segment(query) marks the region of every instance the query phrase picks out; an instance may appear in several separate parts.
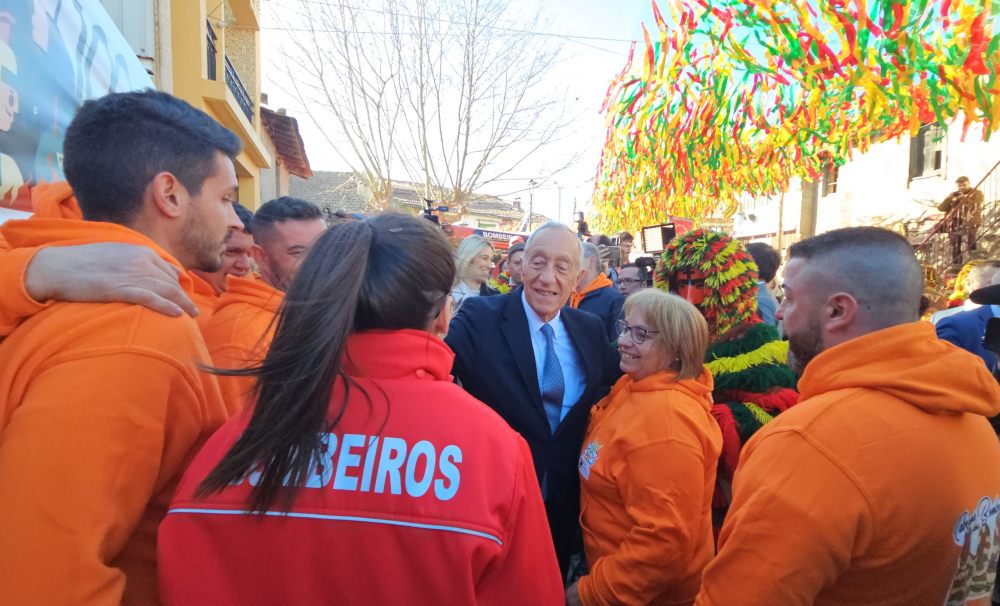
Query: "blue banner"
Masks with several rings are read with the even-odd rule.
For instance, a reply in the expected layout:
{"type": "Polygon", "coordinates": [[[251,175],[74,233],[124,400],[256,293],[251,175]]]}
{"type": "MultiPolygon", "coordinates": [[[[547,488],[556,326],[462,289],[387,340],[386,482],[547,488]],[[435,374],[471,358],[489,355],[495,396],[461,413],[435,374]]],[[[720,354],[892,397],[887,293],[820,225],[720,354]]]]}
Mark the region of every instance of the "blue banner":
{"type": "Polygon", "coordinates": [[[30,211],[30,188],[38,183],[63,180],[62,159],[63,137],[76,109],[83,101],[113,92],[153,88],[151,79],[98,0],[0,0],[0,207],[30,211]]]}

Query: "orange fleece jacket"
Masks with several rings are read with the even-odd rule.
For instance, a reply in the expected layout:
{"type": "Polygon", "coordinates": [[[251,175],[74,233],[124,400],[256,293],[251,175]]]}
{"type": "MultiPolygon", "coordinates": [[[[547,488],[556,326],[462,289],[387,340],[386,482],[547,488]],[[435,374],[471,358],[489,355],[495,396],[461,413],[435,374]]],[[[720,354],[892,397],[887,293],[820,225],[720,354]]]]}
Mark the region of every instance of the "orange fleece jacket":
{"type": "Polygon", "coordinates": [[[608,287],[613,287],[614,285],[610,279],[603,273],[600,274],[589,284],[581,291],[571,293],[570,302],[570,306],[577,309],[579,304],[587,294],[598,289],[608,287]]]}
{"type": "MultiPolygon", "coordinates": [[[[28,266],[40,247],[33,247],[14,250],[0,232],[0,283],[6,286],[0,292],[0,338],[9,334],[26,318],[38,313],[48,307],[51,303],[40,303],[31,298],[24,286],[25,277],[28,266]]],[[[48,184],[40,184],[33,188],[31,193],[34,216],[48,218],[82,219],[82,213],[69,185],[65,181],[48,184]]]]}
{"type": "Polygon", "coordinates": [[[187,272],[187,275],[191,278],[192,286],[191,300],[199,310],[199,314],[195,319],[203,334],[206,329],[213,314],[213,309],[219,298],[215,292],[214,288],[199,276],[193,272],[187,272]]]}
{"type": "MultiPolygon", "coordinates": [[[[214,377],[199,372],[194,364],[211,362],[198,329],[191,317],[170,318],[138,306],[123,304],[57,303],[26,319],[0,344],[0,602],[3,606],[158,604],[155,563],[157,527],[164,517],[180,477],[201,445],[228,418],[214,377]]],[[[149,246],[170,263],[178,263],[146,237],[123,226],[72,219],[34,219],[6,222],[0,230],[13,248],[117,242],[149,246]]],[[[189,294],[192,283],[182,276],[182,285],[189,294]]],[[[4,283],[0,290],[14,289],[19,285],[4,283]]]]}
{"type": "Polygon", "coordinates": [[[714,554],[711,507],[718,461],[722,446],[722,434],[711,414],[713,382],[711,373],[704,367],[699,378],[675,381],[676,372],[660,372],[633,383],[627,375],[619,380],[609,395],[593,407],[580,461],[581,487],[581,521],[589,573],[579,580],[578,591],[584,606],[651,605],[692,604],[699,590],[702,571],[714,554]]]}
{"type": "MultiPolygon", "coordinates": [[[[40,303],[31,298],[24,286],[25,277],[28,266],[34,256],[43,246],[12,249],[0,233],[0,284],[9,285],[0,291],[0,338],[9,334],[26,318],[38,313],[53,303],[52,301],[40,303]]],[[[82,220],[82,213],[70,187],[65,181],[48,184],[39,184],[32,189],[33,218],[57,218],[82,220]]],[[[217,298],[211,286],[192,272],[186,272],[193,282],[193,288],[187,293],[199,310],[198,326],[204,329],[211,316],[213,306],[217,298]]],[[[64,244],[54,242],[46,245],[57,246],[64,244]]]]}
{"type": "MultiPolygon", "coordinates": [[[[272,320],[283,299],[283,293],[267,284],[256,275],[252,274],[246,278],[227,276],[227,292],[223,293],[216,302],[212,318],[203,332],[210,355],[216,367],[230,369],[242,368],[253,362],[261,360],[267,353],[273,334],[272,320]]],[[[253,385],[253,379],[248,377],[221,377],[217,377],[221,392],[227,408],[231,415],[241,410],[253,385]]]]}
{"type": "Polygon", "coordinates": [[[1000,413],[1000,387],[977,357],[935,337],[934,327],[921,321],[874,332],[828,349],[811,361],[799,382],[801,401],[756,433],[745,446],[735,478],[733,503],[720,535],[718,556],[705,571],[698,605],[927,606],[989,604],[998,552],[997,514],[1000,509],[1000,443],[985,417],[1000,413]]]}

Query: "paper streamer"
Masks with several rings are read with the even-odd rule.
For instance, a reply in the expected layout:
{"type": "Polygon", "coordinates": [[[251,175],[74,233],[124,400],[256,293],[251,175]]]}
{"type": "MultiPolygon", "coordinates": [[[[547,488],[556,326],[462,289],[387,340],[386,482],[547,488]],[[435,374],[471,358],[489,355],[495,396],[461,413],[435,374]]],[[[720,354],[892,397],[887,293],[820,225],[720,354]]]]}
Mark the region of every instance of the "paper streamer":
{"type": "Polygon", "coordinates": [[[961,116],[963,141],[971,124],[981,123],[986,141],[1000,123],[997,70],[1000,59],[1000,37],[996,28],[1000,0],[917,0],[910,2],[851,0],[806,0],[802,1],[672,0],[667,19],[653,2],[658,36],[644,32],[645,50],[637,57],[634,43],[625,67],[610,85],[602,111],[607,115],[608,131],[595,182],[591,222],[601,231],[612,232],[662,222],[668,214],[699,220],[712,215],[732,216],[742,199],[775,195],[787,190],[794,177],[817,179],[827,165],[839,165],[868,150],[872,143],[916,134],[921,125],[936,122],[945,130],[961,116]]]}

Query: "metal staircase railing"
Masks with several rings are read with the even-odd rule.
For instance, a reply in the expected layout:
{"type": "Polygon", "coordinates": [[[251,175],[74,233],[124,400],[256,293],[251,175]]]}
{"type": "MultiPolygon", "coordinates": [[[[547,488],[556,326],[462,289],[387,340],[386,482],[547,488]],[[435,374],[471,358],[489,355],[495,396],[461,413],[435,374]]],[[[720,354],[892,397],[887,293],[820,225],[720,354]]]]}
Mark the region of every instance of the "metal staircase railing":
{"type": "Polygon", "coordinates": [[[932,266],[939,276],[965,263],[973,257],[973,253],[981,248],[985,237],[996,234],[1000,228],[1000,161],[971,189],[954,205],[943,219],[937,222],[915,251],[921,263],[932,266]],[[973,197],[975,191],[983,193],[983,199],[979,224],[974,226],[967,218],[972,212],[963,213],[964,208],[975,203],[973,197]]]}

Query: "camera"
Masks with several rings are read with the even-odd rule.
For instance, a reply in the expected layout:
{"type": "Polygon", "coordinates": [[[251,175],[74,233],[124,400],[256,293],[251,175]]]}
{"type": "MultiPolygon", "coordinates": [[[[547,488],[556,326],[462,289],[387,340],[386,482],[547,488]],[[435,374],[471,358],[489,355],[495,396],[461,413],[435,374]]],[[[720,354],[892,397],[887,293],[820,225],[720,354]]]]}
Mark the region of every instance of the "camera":
{"type": "Polygon", "coordinates": [[[589,226],[584,219],[584,214],[582,211],[574,214],[574,219],[577,223],[577,232],[579,236],[590,236],[589,226]]]}
{"type": "Polygon", "coordinates": [[[440,220],[438,216],[433,213],[436,212],[448,212],[449,208],[446,206],[439,206],[435,208],[433,200],[428,199],[424,199],[426,207],[423,211],[424,218],[429,220],[435,224],[440,226],[440,220]]]}

